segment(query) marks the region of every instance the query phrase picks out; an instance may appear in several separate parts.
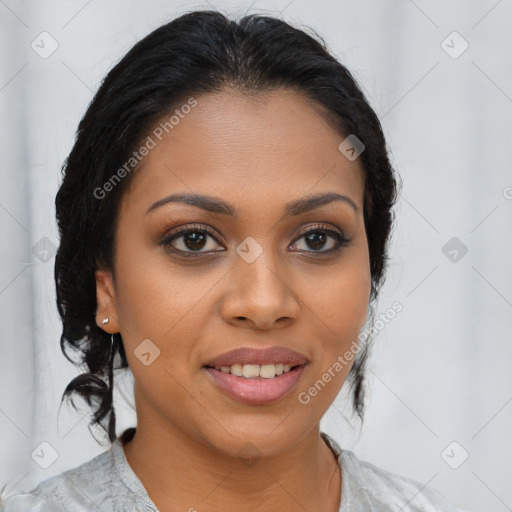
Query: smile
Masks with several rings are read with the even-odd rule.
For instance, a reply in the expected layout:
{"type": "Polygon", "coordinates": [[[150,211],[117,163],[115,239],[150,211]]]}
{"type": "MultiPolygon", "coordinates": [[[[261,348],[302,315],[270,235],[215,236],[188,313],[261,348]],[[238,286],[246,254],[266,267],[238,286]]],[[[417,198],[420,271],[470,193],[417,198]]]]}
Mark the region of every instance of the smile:
{"type": "Polygon", "coordinates": [[[242,365],[236,364],[219,368],[203,366],[216,388],[229,397],[246,404],[253,405],[260,405],[274,403],[288,395],[298,384],[307,365],[303,364],[295,366],[280,364],[257,365],[247,364],[242,365]]]}

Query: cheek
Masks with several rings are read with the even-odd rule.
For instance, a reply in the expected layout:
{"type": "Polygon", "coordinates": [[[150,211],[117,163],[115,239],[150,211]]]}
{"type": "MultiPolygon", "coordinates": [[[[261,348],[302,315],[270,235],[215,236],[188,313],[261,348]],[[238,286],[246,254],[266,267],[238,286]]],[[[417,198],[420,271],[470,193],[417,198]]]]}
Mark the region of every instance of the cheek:
{"type": "MultiPolygon", "coordinates": [[[[366,320],[368,308],[371,282],[370,270],[364,259],[356,258],[351,261],[347,260],[323,280],[325,286],[316,294],[309,294],[308,304],[314,314],[312,320],[320,327],[316,334],[318,341],[317,362],[308,378],[297,394],[297,400],[305,410],[319,420],[338,395],[353,365],[357,353],[359,342],[358,337],[366,320]]],[[[317,284],[322,284],[318,279],[317,284]]]]}
{"type": "Polygon", "coordinates": [[[198,286],[200,278],[194,276],[194,272],[191,268],[183,269],[174,264],[161,248],[148,246],[146,241],[136,241],[126,237],[124,241],[124,249],[116,260],[116,267],[119,283],[116,292],[116,304],[120,323],[127,331],[129,336],[132,332],[138,336],[151,337],[161,340],[186,315],[190,312],[201,297],[202,293],[198,286]]]}
{"type": "Polygon", "coordinates": [[[127,358],[137,386],[147,400],[162,410],[167,410],[169,404],[185,404],[190,397],[181,384],[190,381],[190,367],[196,359],[197,339],[204,326],[200,326],[201,316],[205,314],[200,302],[203,293],[179,272],[171,272],[168,266],[161,269],[157,261],[153,261],[153,265],[142,265],[127,276],[119,292],[119,316],[127,358]]]}
{"type": "Polygon", "coordinates": [[[177,402],[187,397],[179,383],[190,380],[191,367],[200,359],[198,355],[198,338],[208,329],[207,293],[222,277],[214,270],[202,271],[197,267],[185,267],[174,264],[168,256],[158,250],[144,251],[135,246],[127,248],[116,262],[119,280],[116,292],[117,311],[129,364],[139,388],[154,401],[158,401],[163,388],[168,399],[171,395],[177,402]],[[151,362],[146,367],[145,362],[151,362]]]}
{"type": "Polygon", "coordinates": [[[345,259],[338,265],[331,267],[331,272],[324,272],[322,276],[315,280],[315,286],[310,288],[309,292],[304,295],[308,304],[321,322],[325,325],[325,330],[330,335],[325,338],[333,343],[338,344],[348,336],[358,334],[366,320],[369,302],[371,286],[371,276],[369,266],[365,257],[359,253],[345,259]]]}

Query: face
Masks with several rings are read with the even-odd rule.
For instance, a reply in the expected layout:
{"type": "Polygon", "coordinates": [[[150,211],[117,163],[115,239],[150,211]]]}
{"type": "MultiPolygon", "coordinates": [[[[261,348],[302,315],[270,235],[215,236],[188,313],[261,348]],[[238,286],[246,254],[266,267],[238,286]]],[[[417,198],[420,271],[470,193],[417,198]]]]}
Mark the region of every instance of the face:
{"type": "MultiPolygon", "coordinates": [[[[337,149],[344,137],[326,122],[319,107],[292,90],[279,90],[250,97],[228,91],[196,97],[197,104],[161,137],[146,157],[125,192],[120,205],[113,271],[97,271],[98,320],[109,315],[108,332],[120,332],[134,379],[139,426],[181,431],[221,453],[234,455],[250,440],[266,456],[290,448],[315,428],[344,383],[354,360],[342,357],[354,344],[366,319],[371,283],[368,248],[363,217],[364,172],[359,160],[350,161],[337,149]],[[236,376],[238,366],[223,370],[204,367],[213,359],[235,349],[265,349],[279,346],[273,365],[267,363],[264,377],[250,378],[251,371],[262,371],[263,366],[245,369],[249,378],[236,376]],[[210,209],[167,199],[173,194],[207,196],[210,209]],[[287,373],[280,366],[279,359],[301,364],[287,373]],[[305,202],[312,196],[330,194],[331,201],[305,202]]],[[[237,354],[240,363],[255,363],[254,355],[237,354]]]]}

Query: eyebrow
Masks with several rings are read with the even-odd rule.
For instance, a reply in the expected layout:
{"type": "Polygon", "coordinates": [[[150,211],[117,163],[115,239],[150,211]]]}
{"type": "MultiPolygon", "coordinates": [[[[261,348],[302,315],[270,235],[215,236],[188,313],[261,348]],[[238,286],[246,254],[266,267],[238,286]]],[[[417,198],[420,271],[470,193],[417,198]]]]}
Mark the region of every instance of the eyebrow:
{"type": "MultiPolygon", "coordinates": [[[[147,209],[146,214],[169,203],[181,203],[197,207],[212,213],[220,214],[235,217],[239,215],[239,210],[233,206],[218,198],[205,195],[180,193],[176,193],[168,196],[155,202],[147,209]]],[[[306,196],[303,198],[286,203],[284,208],[285,216],[298,216],[336,201],[341,201],[351,206],[356,213],[360,211],[356,204],[350,197],[333,192],[327,192],[306,196]]]]}

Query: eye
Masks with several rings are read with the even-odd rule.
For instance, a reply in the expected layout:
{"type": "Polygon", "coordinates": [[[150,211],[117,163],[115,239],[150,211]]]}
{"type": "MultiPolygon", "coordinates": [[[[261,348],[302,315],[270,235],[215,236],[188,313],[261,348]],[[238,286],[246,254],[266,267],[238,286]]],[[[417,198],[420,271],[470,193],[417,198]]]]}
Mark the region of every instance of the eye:
{"type": "Polygon", "coordinates": [[[344,236],[342,232],[324,224],[315,227],[299,234],[293,245],[297,245],[297,241],[304,239],[308,246],[313,248],[313,250],[307,250],[304,252],[318,252],[324,254],[337,251],[346,246],[351,241],[344,236]],[[321,250],[326,244],[327,238],[331,238],[333,241],[330,248],[326,250],[321,250]]]}
{"type": "MultiPolygon", "coordinates": [[[[191,256],[193,257],[202,254],[210,254],[217,252],[225,251],[227,249],[215,249],[215,245],[221,243],[213,230],[207,226],[199,225],[191,225],[186,227],[172,232],[160,242],[169,252],[187,257],[191,256]],[[213,239],[214,243],[208,247],[208,238],[213,239]],[[179,241],[176,245],[174,241],[179,241]]],[[[299,234],[292,247],[301,252],[315,252],[323,254],[334,252],[339,250],[350,242],[341,232],[327,225],[323,224],[309,229],[299,234]],[[302,249],[297,249],[297,242],[304,238],[306,244],[314,250],[302,249]],[[329,238],[332,240],[330,248],[322,250],[325,246],[329,238]]]]}
{"type": "Polygon", "coordinates": [[[184,229],[181,229],[170,233],[161,243],[168,250],[173,253],[178,253],[184,256],[195,256],[196,253],[206,253],[219,252],[211,247],[208,249],[203,251],[199,250],[209,246],[207,243],[208,238],[212,238],[216,243],[220,243],[214,231],[207,226],[195,225],[191,225],[184,229]],[[177,245],[182,247],[176,247],[171,243],[176,240],[180,241],[177,245]]]}

